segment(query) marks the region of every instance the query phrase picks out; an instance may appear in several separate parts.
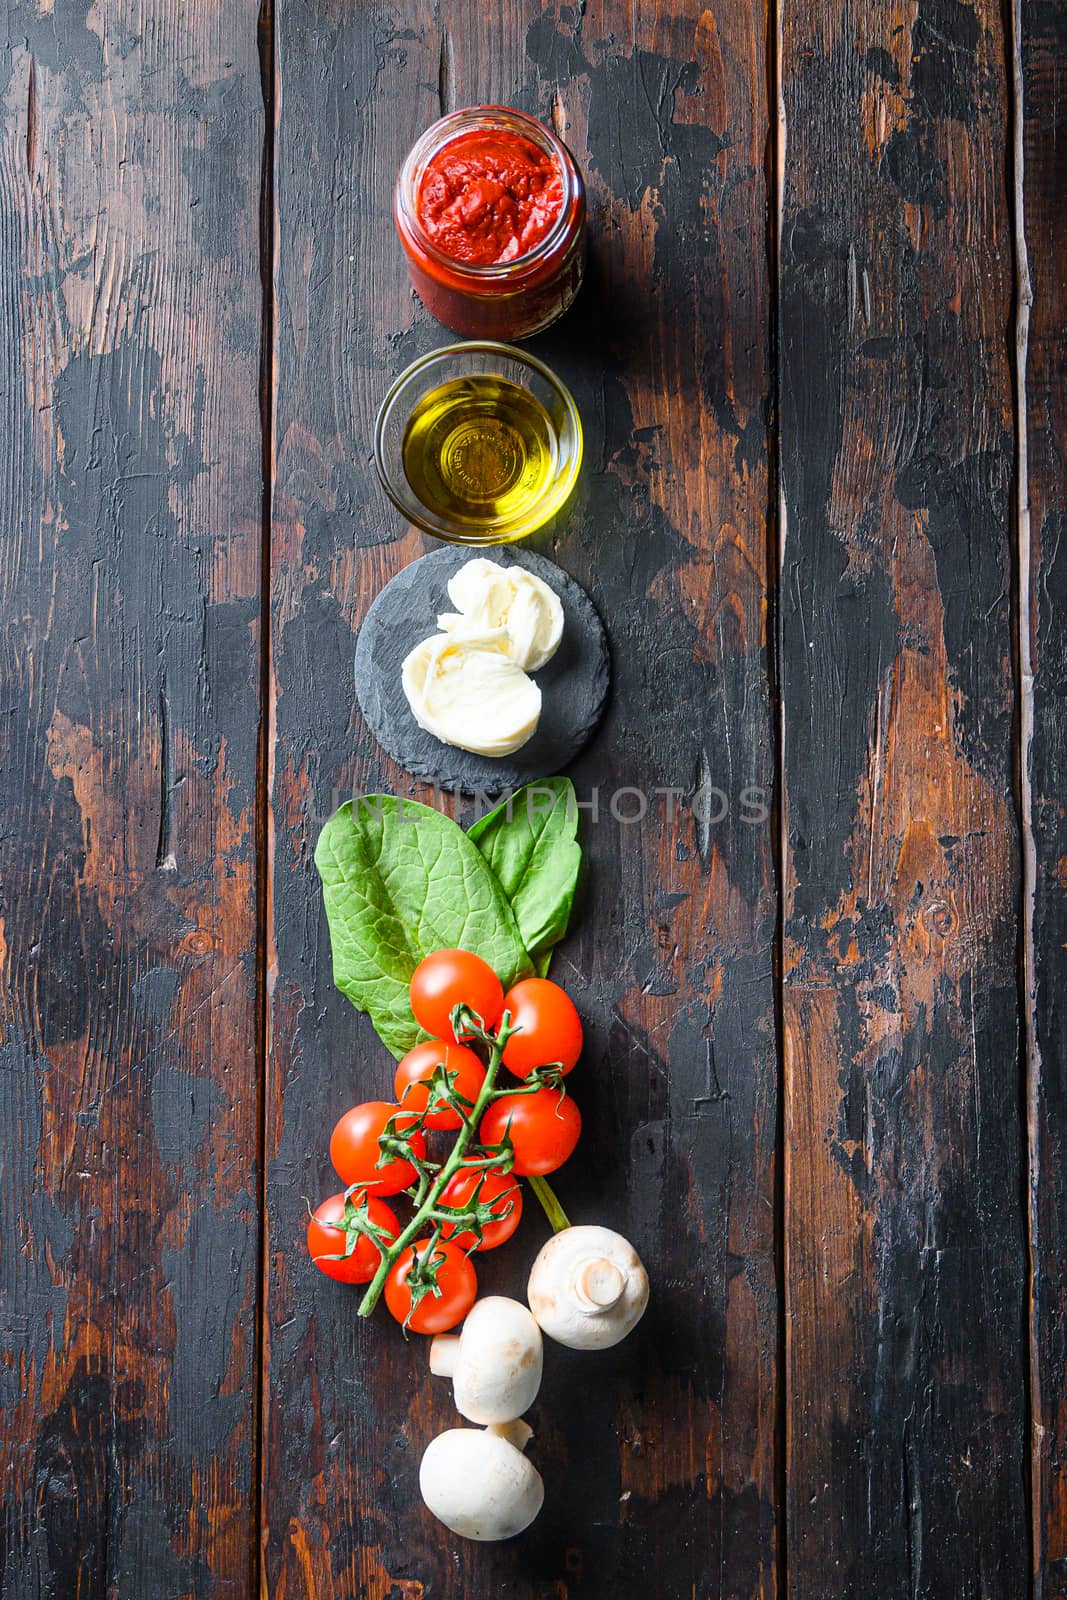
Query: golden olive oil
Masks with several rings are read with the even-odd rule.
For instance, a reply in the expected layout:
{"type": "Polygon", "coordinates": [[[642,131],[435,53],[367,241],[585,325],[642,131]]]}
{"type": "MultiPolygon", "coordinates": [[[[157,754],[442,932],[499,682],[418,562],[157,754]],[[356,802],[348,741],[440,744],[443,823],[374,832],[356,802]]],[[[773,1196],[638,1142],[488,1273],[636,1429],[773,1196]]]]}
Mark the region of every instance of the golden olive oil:
{"type": "Polygon", "coordinates": [[[414,495],[435,515],[472,528],[514,523],[532,514],[550,492],[560,466],[557,431],[545,407],[529,390],[495,375],[479,375],[450,380],[423,396],[411,414],[402,443],[404,471],[414,495]]]}

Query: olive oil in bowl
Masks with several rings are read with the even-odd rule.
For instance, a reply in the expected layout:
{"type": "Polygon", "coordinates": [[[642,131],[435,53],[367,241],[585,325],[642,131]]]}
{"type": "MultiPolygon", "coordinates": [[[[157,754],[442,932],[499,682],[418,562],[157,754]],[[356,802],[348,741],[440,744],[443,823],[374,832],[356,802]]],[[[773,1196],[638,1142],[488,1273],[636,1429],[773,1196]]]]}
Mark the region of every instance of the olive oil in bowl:
{"type": "Polygon", "coordinates": [[[559,449],[552,421],[541,402],[528,389],[493,374],[455,378],[432,390],[418,402],[407,425],[403,446],[404,471],[413,493],[432,514],[465,527],[491,527],[523,520],[542,503],[558,472],[559,449]]]}
{"type": "Polygon", "coordinates": [[[514,541],[543,526],[565,504],[574,486],[582,455],[581,425],[572,397],[549,369],[522,351],[500,344],[472,342],[439,350],[413,364],[396,382],[380,408],[375,435],[375,461],[389,497],[416,525],[438,537],[464,543],[484,544],[514,541]]]}

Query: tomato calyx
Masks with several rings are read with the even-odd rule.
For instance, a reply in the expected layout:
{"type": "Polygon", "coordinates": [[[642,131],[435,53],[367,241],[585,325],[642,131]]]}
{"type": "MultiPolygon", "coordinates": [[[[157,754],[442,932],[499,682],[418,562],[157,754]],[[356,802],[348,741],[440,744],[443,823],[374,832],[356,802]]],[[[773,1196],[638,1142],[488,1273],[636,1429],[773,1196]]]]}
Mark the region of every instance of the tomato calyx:
{"type": "Polygon", "coordinates": [[[351,1257],[357,1248],[361,1237],[368,1237],[377,1248],[380,1256],[384,1256],[393,1236],[388,1229],[374,1222],[370,1215],[370,1198],[366,1185],[352,1184],[344,1192],[344,1209],[340,1218],[334,1219],[317,1216],[306,1195],[304,1199],[310,1221],[315,1221],[324,1229],[334,1230],[344,1235],[345,1249],[336,1253],[322,1253],[312,1256],[312,1261],[343,1261],[351,1257]],[[353,1195],[358,1196],[358,1200],[353,1200],[353,1195]]]}
{"type": "Polygon", "coordinates": [[[467,1042],[474,1038],[493,1046],[496,1041],[492,1033],[488,1030],[480,1014],[465,1003],[459,1003],[452,1008],[449,1018],[450,1025],[457,1041],[467,1042]]]}
{"type": "Polygon", "coordinates": [[[420,1141],[413,1139],[414,1135],[422,1133],[426,1113],[415,1113],[400,1108],[390,1117],[378,1138],[379,1157],[375,1169],[381,1169],[398,1160],[407,1161],[419,1174],[427,1165],[424,1155],[420,1154],[420,1141]]]}
{"type": "Polygon", "coordinates": [[[428,1099],[423,1116],[428,1117],[444,1109],[452,1109],[461,1119],[461,1123],[467,1123],[475,1102],[463,1095],[456,1086],[460,1076],[458,1069],[448,1067],[442,1062],[436,1067],[427,1083],[428,1099]]]}
{"type": "Polygon", "coordinates": [[[565,1094],[566,1088],[564,1080],[566,1070],[561,1060],[544,1064],[533,1069],[523,1081],[530,1086],[528,1090],[521,1089],[508,1091],[513,1093],[534,1092],[538,1089],[546,1087],[558,1089],[565,1094]]]}
{"type": "Polygon", "coordinates": [[[440,1229],[423,1245],[414,1245],[412,1262],[404,1280],[410,1295],[410,1306],[402,1325],[406,1334],[413,1315],[422,1301],[429,1295],[439,1299],[443,1295],[439,1280],[439,1273],[447,1258],[444,1251],[440,1249],[440,1229]]]}
{"type": "Polygon", "coordinates": [[[423,1238],[403,1249],[385,1278],[384,1293],[389,1310],[400,1324],[406,1338],[409,1330],[432,1335],[449,1330],[466,1316],[477,1296],[477,1275],[469,1257],[453,1243],[442,1239],[438,1229],[429,1239],[423,1238]]]}
{"type": "MultiPolygon", "coordinates": [[[[482,1159],[484,1164],[505,1173],[513,1170],[514,1162],[514,1148],[507,1126],[501,1139],[497,1144],[482,1143],[477,1147],[483,1152],[482,1159]]],[[[503,1092],[498,1091],[492,1098],[503,1098],[503,1092]]],[[[471,1161],[468,1166],[476,1164],[471,1161]]]]}
{"type": "MultiPolygon", "coordinates": [[[[487,1202],[480,1198],[490,1172],[506,1175],[511,1172],[511,1155],[509,1150],[507,1163],[493,1161],[483,1166],[477,1177],[471,1194],[465,1203],[457,1206],[437,1204],[433,1213],[435,1221],[449,1229],[448,1237],[458,1240],[471,1234],[474,1242],[463,1247],[468,1255],[481,1248],[485,1241],[485,1230],[510,1220],[520,1202],[520,1189],[517,1180],[509,1190],[496,1194],[487,1202]]],[[[473,1163],[468,1163],[458,1169],[460,1174],[476,1169],[473,1163]]]]}

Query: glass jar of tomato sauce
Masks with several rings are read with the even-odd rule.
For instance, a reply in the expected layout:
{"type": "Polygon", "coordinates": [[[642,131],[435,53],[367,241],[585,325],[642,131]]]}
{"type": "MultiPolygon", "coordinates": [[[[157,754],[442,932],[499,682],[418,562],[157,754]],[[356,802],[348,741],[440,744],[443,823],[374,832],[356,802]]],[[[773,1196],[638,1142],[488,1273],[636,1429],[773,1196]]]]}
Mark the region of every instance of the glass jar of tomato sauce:
{"type": "Polygon", "coordinates": [[[548,128],[532,118],[509,108],[486,106],[457,110],[434,123],[413,146],[399,171],[393,213],[413,286],[432,315],[452,330],[471,337],[505,340],[533,334],[548,326],[568,308],[580,288],[584,268],[586,204],[582,176],[569,150],[548,128]]]}

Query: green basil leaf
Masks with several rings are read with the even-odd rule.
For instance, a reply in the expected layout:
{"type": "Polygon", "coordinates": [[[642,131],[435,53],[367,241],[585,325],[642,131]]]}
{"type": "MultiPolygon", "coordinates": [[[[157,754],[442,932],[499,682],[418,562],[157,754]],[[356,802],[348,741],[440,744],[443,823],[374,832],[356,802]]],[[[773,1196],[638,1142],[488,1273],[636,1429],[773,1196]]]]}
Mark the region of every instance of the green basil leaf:
{"type": "Polygon", "coordinates": [[[440,948],[462,948],[479,954],[497,973],[506,987],[531,972],[531,964],[504,892],[479,850],[455,822],[424,804],[387,795],[370,795],[344,805],[325,823],[315,850],[330,931],[335,983],[359,1010],[367,1012],[383,1043],[398,1059],[423,1037],[410,1009],[408,993],[412,972],[423,957],[440,948]]]}
{"type": "Polygon", "coordinates": [[[471,826],[467,835],[478,847],[495,874],[514,913],[519,932],[539,975],[547,973],[553,946],[567,934],[582,852],[576,840],[578,816],[574,787],[569,779],[557,777],[525,786],[471,826]]]}

